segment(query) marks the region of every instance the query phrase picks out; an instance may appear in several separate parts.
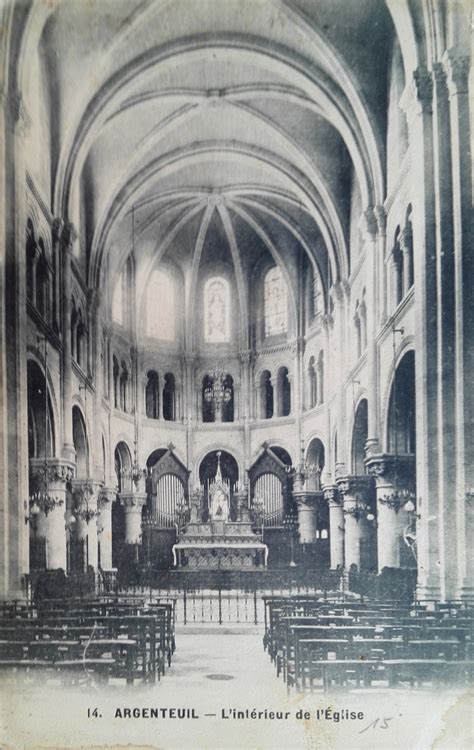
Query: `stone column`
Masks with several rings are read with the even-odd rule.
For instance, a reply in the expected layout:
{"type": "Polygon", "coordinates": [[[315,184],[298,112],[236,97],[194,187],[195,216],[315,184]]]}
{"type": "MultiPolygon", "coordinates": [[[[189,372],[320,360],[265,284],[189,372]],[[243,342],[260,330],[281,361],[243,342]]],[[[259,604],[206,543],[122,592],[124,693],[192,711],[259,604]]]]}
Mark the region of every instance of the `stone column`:
{"type": "Polygon", "coordinates": [[[472,494],[474,486],[474,395],[472,385],[472,374],[474,370],[474,285],[465,280],[474,278],[474,269],[472,221],[472,165],[468,155],[472,149],[470,141],[471,134],[470,123],[468,79],[471,66],[470,58],[459,50],[451,48],[443,55],[443,64],[447,77],[450,124],[452,186],[452,211],[454,256],[453,285],[455,353],[454,364],[455,395],[454,406],[456,415],[454,431],[455,445],[455,492],[457,541],[456,546],[457,578],[456,597],[471,598],[474,594],[474,564],[472,538],[472,494]]]}
{"type": "Polygon", "coordinates": [[[64,226],[63,220],[59,218],[54,218],[52,226],[52,242],[53,246],[52,251],[55,264],[55,274],[53,296],[52,325],[56,333],[58,333],[60,329],[60,312],[57,306],[60,304],[61,294],[61,275],[60,271],[61,243],[61,237],[64,226]]]}
{"type": "Polygon", "coordinates": [[[378,284],[377,295],[378,293],[378,316],[377,321],[379,326],[383,326],[387,318],[387,296],[386,259],[386,214],[385,209],[382,205],[378,205],[374,209],[377,225],[377,238],[378,284]]]}
{"type": "Polygon", "coordinates": [[[367,294],[367,339],[368,343],[367,354],[368,384],[368,391],[371,395],[368,401],[368,435],[366,443],[366,452],[370,454],[376,452],[379,444],[379,436],[378,432],[379,424],[379,404],[376,329],[377,315],[377,246],[376,242],[377,224],[374,211],[369,207],[364,214],[368,264],[368,274],[366,290],[367,294]]]}
{"type": "Polygon", "coordinates": [[[330,566],[332,570],[344,566],[344,520],[342,500],[340,496],[336,485],[329,485],[324,487],[324,499],[328,502],[329,510],[329,525],[330,547],[330,566]]]}
{"type": "Polygon", "coordinates": [[[0,267],[0,283],[2,298],[0,321],[0,390],[3,396],[0,412],[0,433],[2,437],[2,469],[0,477],[3,511],[0,515],[0,537],[2,541],[2,552],[0,562],[0,595],[7,597],[23,596],[21,585],[22,577],[29,569],[28,528],[24,521],[23,501],[28,495],[27,381],[26,330],[27,324],[25,254],[26,198],[25,142],[30,122],[21,93],[10,89],[4,91],[0,101],[0,125],[2,136],[0,150],[0,192],[4,197],[0,211],[0,225],[2,256],[0,267]]]}
{"type": "Polygon", "coordinates": [[[116,497],[116,488],[104,487],[101,491],[99,497],[99,503],[100,515],[98,519],[101,560],[101,568],[104,570],[111,570],[113,567],[112,556],[112,505],[116,497]]]}
{"type": "Polygon", "coordinates": [[[75,460],[75,453],[72,430],[72,381],[71,340],[71,259],[73,244],[77,238],[77,234],[72,223],[65,223],[62,235],[62,277],[63,281],[61,302],[62,316],[62,341],[63,345],[62,360],[62,405],[63,427],[63,453],[65,458],[69,460],[75,460]]]}
{"type": "Polygon", "coordinates": [[[414,291],[417,314],[415,322],[415,337],[417,342],[416,361],[416,452],[417,468],[416,479],[417,495],[422,501],[421,517],[417,526],[418,572],[418,595],[423,598],[436,599],[441,596],[440,543],[438,531],[438,522],[433,523],[428,520],[439,515],[439,481],[438,472],[440,460],[438,442],[438,375],[437,358],[438,354],[437,285],[436,235],[432,105],[433,85],[431,74],[423,67],[419,67],[408,82],[400,103],[406,113],[409,132],[412,180],[416,187],[413,196],[414,291]]]}
{"type": "Polygon", "coordinates": [[[345,568],[349,570],[351,565],[356,565],[358,570],[361,571],[361,544],[368,540],[370,533],[370,527],[366,517],[368,496],[371,484],[371,476],[347,476],[338,478],[337,482],[339,490],[343,497],[344,529],[344,548],[345,568]]]}
{"type": "Polygon", "coordinates": [[[119,493],[120,504],[124,507],[125,519],[125,544],[141,544],[142,540],[142,507],[146,504],[147,496],[145,493],[119,493]]]}
{"type": "MultiPolygon", "coordinates": [[[[74,467],[72,463],[56,458],[48,458],[45,465],[44,459],[30,459],[31,491],[36,492],[47,492],[50,497],[59,504],[50,510],[39,503],[40,509],[37,519],[37,532],[40,537],[44,537],[46,541],[46,569],[55,569],[62,568],[66,573],[67,569],[67,554],[65,520],[66,512],[67,486],[73,477],[74,467]]],[[[31,506],[30,508],[30,524],[31,522],[31,506]]]]}
{"type": "Polygon", "coordinates": [[[74,514],[76,518],[75,531],[78,541],[85,540],[87,545],[87,553],[88,565],[97,570],[98,566],[98,536],[97,519],[99,514],[98,499],[101,488],[101,484],[93,480],[84,480],[76,479],[72,481],[74,504],[74,514]]]}
{"type": "Polygon", "coordinates": [[[102,409],[103,387],[102,336],[101,313],[101,299],[96,289],[89,301],[89,312],[91,324],[89,331],[89,336],[93,338],[95,391],[94,402],[94,424],[95,458],[94,473],[97,481],[105,481],[106,477],[106,468],[104,465],[102,441],[102,409]]]}
{"type": "Polygon", "coordinates": [[[369,458],[366,463],[370,474],[375,477],[377,505],[377,531],[378,565],[379,573],[385,567],[399,568],[401,564],[400,557],[400,545],[403,528],[409,523],[409,515],[402,505],[397,501],[396,490],[414,490],[415,465],[413,456],[403,456],[396,458],[392,455],[383,454],[369,458]]]}
{"type": "Polygon", "coordinates": [[[307,490],[302,490],[298,492],[293,492],[293,497],[297,505],[298,519],[298,526],[299,540],[301,544],[314,542],[316,540],[317,518],[317,507],[319,503],[323,498],[323,494],[319,493],[311,492],[307,490]]]}

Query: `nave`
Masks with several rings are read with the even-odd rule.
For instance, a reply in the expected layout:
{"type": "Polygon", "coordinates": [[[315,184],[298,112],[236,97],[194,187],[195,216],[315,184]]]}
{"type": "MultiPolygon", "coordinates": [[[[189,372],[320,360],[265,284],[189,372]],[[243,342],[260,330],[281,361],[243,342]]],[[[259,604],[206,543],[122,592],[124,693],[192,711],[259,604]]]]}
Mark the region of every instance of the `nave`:
{"type": "Polygon", "coordinates": [[[209,748],[320,748],[379,748],[383,731],[384,748],[468,747],[469,721],[459,721],[472,664],[472,608],[462,602],[427,607],[399,602],[362,599],[332,591],[266,593],[258,601],[254,622],[224,620],[230,610],[223,605],[236,599],[237,591],[222,592],[222,624],[216,622],[209,610],[210,599],[221,599],[221,592],[199,592],[202,620],[190,608],[184,621],[182,601],[149,594],[126,594],[65,602],[51,600],[29,608],[22,602],[3,603],[1,621],[2,677],[10,695],[5,705],[6,739],[21,747],[96,746],[134,741],[136,747],[183,748],[209,748]],[[47,701],[55,703],[54,717],[44,708],[47,701]],[[428,703],[433,717],[428,722],[424,716],[428,703]],[[83,651],[72,659],[76,641],[83,651]]]}

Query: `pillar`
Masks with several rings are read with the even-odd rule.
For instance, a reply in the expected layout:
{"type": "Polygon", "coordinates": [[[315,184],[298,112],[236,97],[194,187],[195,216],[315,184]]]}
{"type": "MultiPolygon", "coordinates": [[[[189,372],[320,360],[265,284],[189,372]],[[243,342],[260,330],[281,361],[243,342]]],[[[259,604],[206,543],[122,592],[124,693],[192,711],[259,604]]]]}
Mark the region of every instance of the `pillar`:
{"type": "Polygon", "coordinates": [[[378,413],[379,402],[378,393],[378,380],[376,328],[378,302],[377,297],[377,246],[376,237],[378,228],[374,210],[369,207],[364,214],[365,234],[365,239],[367,247],[368,273],[366,289],[367,295],[367,339],[368,343],[367,352],[368,392],[372,395],[368,402],[368,435],[366,443],[366,452],[370,454],[377,451],[379,442],[378,428],[379,424],[378,413]]]}
{"type": "Polygon", "coordinates": [[[322,499],[322,493],[316,493],[303,490],[299,492],[293,492],[293,498],[297,504],[299,541],[301,544],[312,543],[316,540],[317,518],[317,506],[320,499],[322,499]]]}
{"type": "MultiPolygon", "coordinates": [[[[48,458],[45,465],[44,459],[30,459],[30,472],[31,484],[30,491],[47,491],[51,498],[58,503],[55,507],[49,510],[40,506],[40,512],[37,518],[37,532],[39,536],[44,538],[46,542],[46,568],[51,570],[60,568],[67,572],[67,551],[65,522],[67,494],[67,484],[72,478],[74,470],[73,464],[56,458],[48,458]]],[[[32,523],[31,508],[30,506],[30,524],[32,523]]]]}
{"type": "Polygon", "coordinates": [[[371,530],[366,517],[368,508],[369,493],[371,485],[371,477],[365,476],[348,476],[338,478],[337,482],[339,490],[343,498],[344,530],[344,552],[345,568],[350,569],[351,565],[356,565],[358,570],[361,571],[361,546],[364,542],[368,543],[371,530]]]}
{"type": "Polygon", "coordinates": [[[384,567],[398,568],[401,566],[400,551],[403,530],[410,520],[409,515],[397,498],[397,490],[413,490],[414,486],[415,471],[414,456],[408,456],[398,457],[395,461],[395,455],[382,454],[369,458],[366,463],[369,472],[375,479],[376,488],[378,568],[380,573],[384,567]]]}
{"type": "Polygon", "coordinates": [[[104,464],[102,441],[102,410],[103,388],[103,367],[105,364],[102,360],[102,336],[101,313],[101,299],[96,289],[94,293],[90,295],[89,304],[89,315],[90,321],[89,334],[89,338],[93,340],[94,375],[95,385],[94,408],[94,426],[95,458],[94,473],[97,481],[105,481],[106,477],[106,468],[104,464]]]}
{"type": "Polygon", "coordinates": [[[379,326],[383,326],[387,318],[387,295],[388,297],[387,278],[386,249],[386,213],[385,208],[381,205],[374,207],[374,212],[377,224],[377,256],[378,286],[377,290],[378,298],[378,314],[377,319],[379,326]]]}
{"type": "Polygon", "coordinates": [[[435,249],[437,242],[434,197],[433,120],[433,83],[431,74],[421,65],[408,81],[400,103],[406,114],[409,132],[412,180],[416,187],[413,197],[414,292],[417,313],[415,321],[415,337],[417,342],[416,361],[416,419],[417,423],[416,440],[416,483],[420,517],[417,528],[418,574],[418,594],[419,598],[438,599],[442,593],[442,577],[439,563],[440,557],[439,520],[434,523],[428,519],[439,516],[439,475],[438,373],[437,266],[435,249]]]}
{"type": "Polygon", "coordinates": [[[329,485],[324,488],[324,498],[328,502],[329,512],[330,561],[331,570],[343,567],[344,563],[344,520],[342,500],[340,496],[336,485],[329,485]]]}
{"type": "Polygon", "coordinates": [[[120,504],[124,507],[125,521],[125,544],[141,544],[142,540],[142,507],[146,504],[147,496],[145,493],[119,493],[120,504]]]}
{"type": "Polygon", "coordinates": [[[62,405],[63,427],[63,455],[68,460],[75,460],[72,427],[72,367],[71,354],[72,350],[71,333],[71,259],[73,244],[77,238],[77,234],[72,223],[67,222],[64,226],[62,234],[62,296],[61,300],[62,318],[62,341],[63,345],[62,356],[62,405]]]}
{"type": "Polygon", "coordinates": [[[472,249],[472,186],[471,161],[468,157],[471,147],[470,138],[471,134],[470,123],[468,80],[472,61],[460,50],[452,48],[445,52],[442,62],[447,78],[450,125],[453,239],[454,253],[454,329],[455,351],[454,364],[455,396],[454,407],[456,416],[454,429],[455,451],[455,460],[456,552],[457,576],[456,597],[472,598],[474,594],[473,511],[472,502],[474,483],[474,395],[472,385],[472,373],[474,369],[474,285],[466,280],[474,278],[474,259],[472,249]]]}
{"type": "Polygon", "coordinates": [[[98,521],[99,543],[100,541],[100,558],[101,568],[106,571],[113,569],[112,554],[112,505],[116,497],[116,489],[108,487],[104,487],[101,491],[99,497],[99,503],[100,515],[98,521]]]}
{"type": "Polygon", "coordinates": [[[25,268],[26,200],[25,141],[30,122],[21,93],[10,89],[3,92],[0,103],[0,192],[5,198],[0,208],[0,224],[2,255],[0,266],[1,301],[0,306],[0,390],[3,395],[0,411],[0,448],[2,456],[2,470],[0,476],[3,510],[0,516],[0,537],[2,541],[2,553],[0,557],[0,595],[11,597],[22,596],[22,576],[28,572],[29,560],[28,528],[24,521],[24,499],[28,497],[27,385],[26,362],[26,275],[25,268]]]}

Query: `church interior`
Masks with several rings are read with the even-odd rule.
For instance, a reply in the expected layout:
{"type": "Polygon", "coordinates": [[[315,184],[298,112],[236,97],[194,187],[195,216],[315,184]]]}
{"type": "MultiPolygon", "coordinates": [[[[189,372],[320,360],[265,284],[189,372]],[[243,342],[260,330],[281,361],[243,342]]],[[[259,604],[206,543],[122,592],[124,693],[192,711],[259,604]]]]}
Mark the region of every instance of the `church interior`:
{"type": "MultiPolygon", "coordinates": [[[[251,623],[265,615],[265,646],[279,676],[296,689],[351,679],[347,669],[322,666],[329,649],[288,648],[283,615],[314,617],[313,627],[373,628],[386,618],[385,642],[398,637],[403,618],[418,616],[420,628],[458,629],[459,643],[425,651],[444,666],[458,660],[457,675],[466,673],[470,656],[462,635],[470,620],[474,592],[472,546],[474,482],[473,428],[474,302],[472,231],[469,5],[455,0],[258,0],[121,0],[42,2],[8,2],[3,9],[1,148],[1,411],[0,581],[4,626],[12,610],[25,615],[49,600],[48,617],[67,617],[69,601],[94,618],[137,618],[142,594],[164,633],[158,655],[136,658],[144,680],[164,674],[174,657],[174,610],[190,614],[196,591],[205,587],[222,617],[222,593],[252,587],[251,623]],[[159,598],[175,589],[173,606],[159,598]]],[[[102,675],[114,660],[122,677],[127,661],[121,647],[96,668],[102,675]]],[[[335,663],[360,657],[353,646],[337,651],[335,663]]],[[[395,659],[396,646],[379,644],[384,660],[395,659]]],[[[417,673],[413,680],[442,679],[436,671],[417,673]]],[[[387,666],[387,682],[402,678],[387,666]]]]}

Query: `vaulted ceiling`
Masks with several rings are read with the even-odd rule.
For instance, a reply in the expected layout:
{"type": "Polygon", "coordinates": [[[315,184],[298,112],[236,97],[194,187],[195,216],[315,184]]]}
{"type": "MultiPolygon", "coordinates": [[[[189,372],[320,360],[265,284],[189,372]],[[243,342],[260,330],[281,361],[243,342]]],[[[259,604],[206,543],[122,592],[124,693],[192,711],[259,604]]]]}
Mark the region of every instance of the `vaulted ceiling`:
{"type": "Polygon", "coordinates": [[[138,278],[146,279],[152,264],[165,255],[193,273],[212,236],[221,238],[234,266],[249,270],[264,252],[279,261],[304,250],[326,279],[346,278],[350,268],[349,230],[351,190],[359,190],[362,208],[383,202],[387,59],[394,33],[390,16],[382,0],[99,0],[90,3],[65,0],[42,6],[43,24],[38,44],[50,92],[52,200],[55,214],[69,217],[79,226],[80,248],[90,283],[97,283],[104,270],[113,286],[124,259],[134,246],[138,278]]]}

